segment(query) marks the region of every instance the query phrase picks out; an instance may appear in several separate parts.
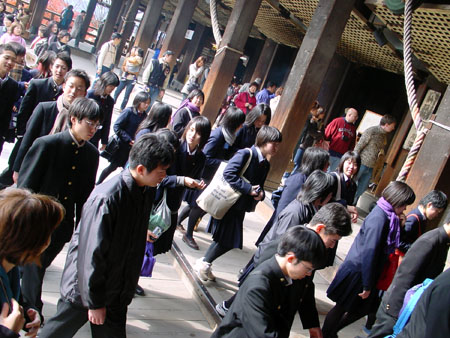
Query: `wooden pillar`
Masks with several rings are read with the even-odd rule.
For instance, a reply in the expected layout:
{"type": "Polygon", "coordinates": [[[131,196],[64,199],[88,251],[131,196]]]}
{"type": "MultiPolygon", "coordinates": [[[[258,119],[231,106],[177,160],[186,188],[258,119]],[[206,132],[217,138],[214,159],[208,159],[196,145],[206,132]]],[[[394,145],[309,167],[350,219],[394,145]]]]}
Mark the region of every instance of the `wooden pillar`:
{"type": "Polygon", "coordinates": [[[202,114],[208,118],[213,124],[225,96],[228,86],[233,76],[245,44],[257,15],[262,0],[247,1],[245,0],[236,0],[216,55],[214,59],[203,89],[205,93],[205,100],[202,111],[202,114]]]}
{"type": "Polygon", "coordinates": [[[91,21],[97,4],[97,0],[89,0],[89,2],[86,9],[86,15],[82,25],[80,35],[81,33],[81,41],[84,41],[87,32],[91,21]]]}
{"type": "Polygon", "coordinates": [[[185,55],[178,72],[177,79],[178,81],[183,82],[188,71],[189,67],[194,61],[196,54],[197,56],[199,46],[202,39],[203,34],[205,31],[205,26],[197,22],[194,30],[194,34],[191,41],[188,44],[185,55]]]}
{"type": "Polygon", "coordinates": [[[272,188],[278,186],[282,176],[291,159],[294,148],[297,143],[299,134],[305,123],[311,107],[318,95],[324,78],[353,7],[355,0],[320,0],[311,21],[286,83],[284,91],[271,124],[279,129],[283,135],[283,141],[275,158],[271,160],[272,167],[265,184],[272,188]]]}
{"type": "Polygon", "coordinates": [[[30,29],[30,33],[34,34],[37,33],[39,27],[42,21],[44,14],[46,8],[48,3],[48,0],[35,0],[34,9],[31,16],[30,29]]]}
{"type": "Polygon", "coordinates": [[[253,74],[252,79],[261,78],[262,80],[261,84],[264,86],[271,66],[275,56],[278,48],[278,44],[271,39],[267,38],[265,42],[254,71],[253,74]]]}
{"type": "Polygon", "coordinates": [[[186,42],[185,35],[190,23],[193,14],[199,0],[179,0],[173,16],[168,27],[164,41],[161,50],[160,55],[163,55],[165,51],[170,50],[173,52],[175,57],[172,60],[170,66],[172,70],[177,58],[181,52],[186,42]]]}
{"type": "Polygon", "coordinates": [[[163,4],[165,0],[149,0],[148,4],[146,8],[139,28],[136,36],[135,45],[141,47],[145,53],[150,46],[159,21],[160,16],[163,4]]]}
{"type": "Polygon", "coordinates": [[[135,21],[134,21],[138,11],[140,3],[140,0],[132,0],[132,1],[125,16],[125,22],[121,30],[122,38],[117,50],[116,60],[116,64],[118,64],[124,48],[127,41],[130,37],[135,25],[135,21]]]}
{"type": "Polygon", "coordinates": [[[103,44],[111,39],[111,36],[113,32],[114,27],[122,5],[122,1],[118,0],[112,0],[107,16],[103,29],[95,47],[93,47],[93,53],[95,49],[99,50],[103,44]]]}
{"type": "MultiPolygon", "coordinates": [[[[428,133],[419,152],[408,176],[406,182],[414,191],[417,197],[416,202],[433,189],[440,189],[450,197],[450,161],[448,160],[450,155],[450,133],[449,131],[435,125],[432,125],[431,129],[428,133]]],[[[450,86],[448,86],[437,111],[435,121],[446,126],[450,126],[450,86]]]]}
{"type": "Polygon", "coordinates": [[[248,45],[249,39],[244,49],[245,55],[249,56],[249,59],[246,66],[245,65],[245,70],[244,74],[242,78],[242,83],[250,82],[253,78],[253,74],[260,56],[263,50],[264,45],[265,41],[257,39],[251,39],[253,40],[250,46],[248,45]]]}

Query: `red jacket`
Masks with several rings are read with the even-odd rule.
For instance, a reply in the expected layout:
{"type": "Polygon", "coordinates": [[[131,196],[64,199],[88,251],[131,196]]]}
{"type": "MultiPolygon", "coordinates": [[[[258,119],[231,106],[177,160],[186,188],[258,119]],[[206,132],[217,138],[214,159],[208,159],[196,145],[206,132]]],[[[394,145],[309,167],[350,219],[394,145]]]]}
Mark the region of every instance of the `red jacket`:
{"type": "Polygon", "coordinates": [[[252,96],[247,92],[241,92],[235,97],[234,102],[236,106],[237,107],[241,109],[245,114],[255,107],[256,103],[256,98],[254,95],[252,96]],[[250,109],[244,105],[248,102],[252,107],[250,109]]]}
{"type": "Polygon", "coordinates": [[[340,155],[341,156],[346,152],[354,149],[356,137],[356,126],[347,122],[344,117],[340,117],[335,119],[326,127],[325,132],[325,139],[330,142],[329,150],[331,155],[334,156],[340,155]]]}

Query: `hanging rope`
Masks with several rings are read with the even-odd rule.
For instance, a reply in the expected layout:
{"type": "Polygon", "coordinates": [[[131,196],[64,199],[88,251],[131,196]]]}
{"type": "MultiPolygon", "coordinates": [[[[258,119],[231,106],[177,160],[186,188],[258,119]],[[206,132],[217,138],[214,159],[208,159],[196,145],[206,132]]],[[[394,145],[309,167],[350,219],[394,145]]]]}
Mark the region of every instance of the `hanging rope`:
{"type": "Polygon", "coordinates": [[[412,65],[411,35],[412,15],[413,12],[412,7],[412,0],[406,0],[404,14],[404,65],[405,81],[409,106],[414,124],[417,131],[417,135],[400,172],[397,178],[397,181],[405,181],[416,158],[424,139],[428,129],[424,128],[420,114],[419,108],[417,102],[413,76],[412,65]]]}
{"type": "Polygon", "coordinates": [[[219,46],[222,38],[218,21],[217,12],[217,6],[216,1],[218,0],[210,0],[210,13],[211,17],[212,27],[214,38],[218,49],[219,46]]]}

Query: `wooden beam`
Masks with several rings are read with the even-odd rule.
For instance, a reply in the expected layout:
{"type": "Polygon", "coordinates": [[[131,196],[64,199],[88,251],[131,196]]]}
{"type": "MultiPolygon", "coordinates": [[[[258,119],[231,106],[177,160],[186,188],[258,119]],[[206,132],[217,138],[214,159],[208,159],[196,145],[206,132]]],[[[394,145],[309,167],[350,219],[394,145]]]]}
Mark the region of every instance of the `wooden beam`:
{"type": "Polygon", "coordinates": [[[252,79],[261,78],[261,85],[264,86],[265,82],[278,49],[278,44],[271,39],[267,38],[265,42],[254,71],[253,74],[252,79]]]}
{"type": "Polygon", "coordinates": [[[162,8],[165,0],[149,0],[136,36],[135,45],[138,46],[144,50],[145,54],[152,43],[152,39],[155,33],[158,26],[162,8]]]}

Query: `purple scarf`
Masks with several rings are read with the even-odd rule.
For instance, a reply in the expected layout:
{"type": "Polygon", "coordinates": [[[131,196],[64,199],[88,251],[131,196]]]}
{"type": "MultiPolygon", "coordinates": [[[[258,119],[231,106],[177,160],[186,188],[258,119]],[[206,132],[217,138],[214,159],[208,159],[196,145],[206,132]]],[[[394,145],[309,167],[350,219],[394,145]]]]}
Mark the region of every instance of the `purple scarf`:
{"type": "Polygon", "coordinates": [[[389,254],[394,252],[396,248],[398,248],[400,241],[400,222],[399,218],[396,214],[391,204],[382,197],[377,201],[377,204],[387,215],[390,218],[389,231],[387,239],[387,253],[389,254]]]}
{"type": "Polygon", "coordinates": [[[199,113],[200,109],[195,105],[187,99],[185,99],[181,104],[172,117],[172,121],[177,113],[186,107],[193,113],[199,113]]]}

